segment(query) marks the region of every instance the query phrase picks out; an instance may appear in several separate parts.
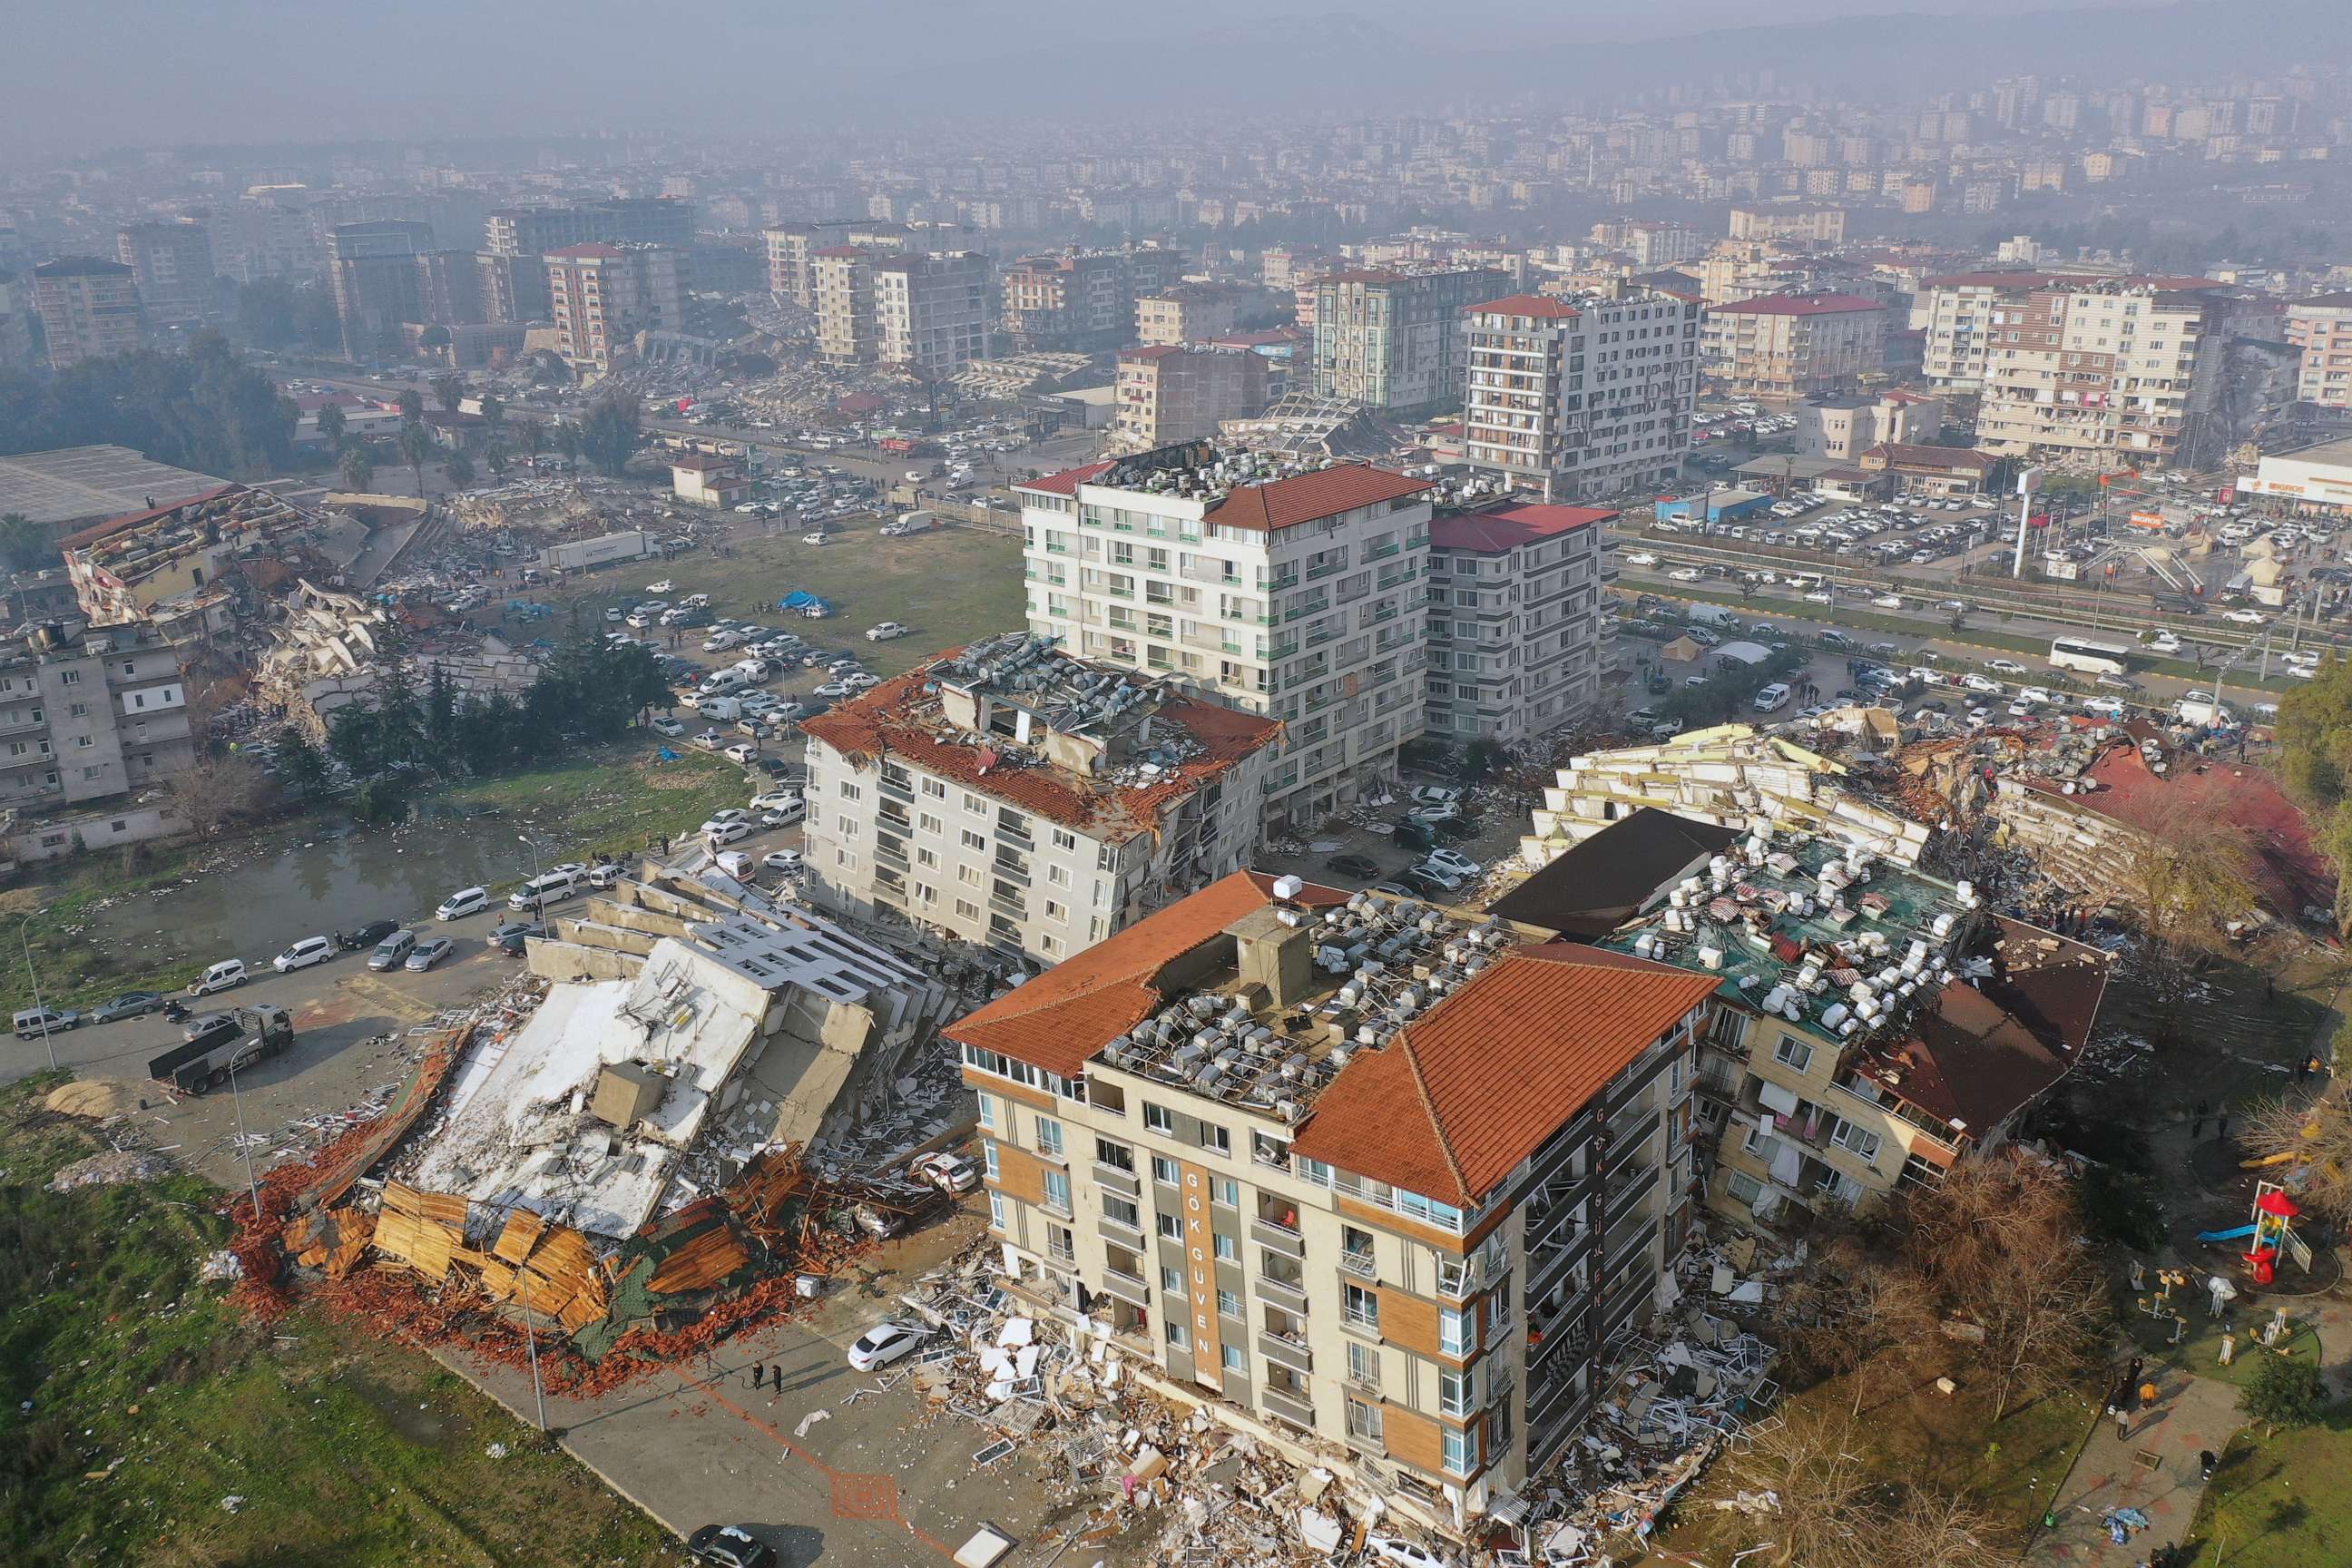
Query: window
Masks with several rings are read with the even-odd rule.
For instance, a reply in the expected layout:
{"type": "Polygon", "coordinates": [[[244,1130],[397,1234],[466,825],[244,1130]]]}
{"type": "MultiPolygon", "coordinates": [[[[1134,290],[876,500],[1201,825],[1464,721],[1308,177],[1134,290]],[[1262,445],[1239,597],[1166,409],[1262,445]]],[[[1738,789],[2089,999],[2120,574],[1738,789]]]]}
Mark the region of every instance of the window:
{"type": "Polygon", "coordinates": [[[1379,1354],[1376,1347],[1352,1339],[1347,1345],[1347,1376],[1349,1381],[1376,1388],[1380,1384],[1379,1354]]]}
{"type": "Polygon", "coordinates": [[[1349,1325],[1377,1332],[1379,1324],[1379,1303],[1376,1292],[1351,1283],[1343,1283],[1343,1321],[1349,1325]]]}
{"type": "Polygon", "coordinates": [[[1051,841],[1054,847],[1057,850],[1067,852],[1075,850],[1077,841],[1075,835],[1067,831],[1057,828],[1052,831],[1051,841]]]}
{"type": "Polygon", "coordinates": [[[1141,1228],[1139,1209],[1136,1203],[1118,1194],[1105,1193],[1102,1198],[1106,1221],[1118,1224],[1139,1232],[1141,1228]]]}
{"type": "Polygon", "coordinates": [[[918,847],[915,853],[915,861],[918,865],[930,868],[936,868],[940,864],[937,852],[929,847],[918,847]]]}
{"type": "Polygon", "coordinates": [[[1881,1145],[1879,1135],[1858,1127],[1842,1118],[1832,1115],[1831,1141],[1834,1146],[1849,1151],[1868,1163],[1874,1163],[1881,1145]]]}
{"type": "Polygon", "coordinates": [[[1379,1405],[1350,1398],[1346,1401],[1347,1430],[1350,1436],[1368,1443],[1382,1442],[1382,1411],[1379,1405]]]}
{"type": "Polygon", "coordinates": [[[1042,1173],[1044,1202],[1049,1207],[1066,1213],[1071,1210],[1069,1180],[1066,1173],[1058,1170],[1048,1169],[1042,1173]]]}
{"type": "Polygon", "coordinates": [[[983,1142],[983,1159],[987,1177],[992,1182],[1001,1179],[1000,1159],[998,1145],[992,1141],[983,1142]]]}
{"type": "Polygon", "coordinates": [[[988,838],[982,834],[973,829],[966,828],[961,831],[961,841],[966,848],[976,850],[985,850],[988,847],[988,838]]]}
{"type": "Polygon", "coordinates": [[[1219,1125],[1203,1122],[1199,1127],[1198,1142],[1202,1149],[1221,1155],[1230,1153],[1230,1135],[1227,1129],[1219,1125]]]}
{"type": "Polygon", "coordinates": [[[962,795],[962,804],[965,811],[976,814],[985,814],[988,808],[988,804],[984,798],[968,792],[962,795]]]}
{"type": "Polygon", "coordinates": [[[1475,1405],[1475,1368],[1462,1371],[1442,1370],[1438,1373],[1439,1407],[1443,1414],[1456,1416],[1466,1415],[1475,1405]]]}
{"type": "Polygon", "coordinates": [[[1448,1474],[1465,1475],[1476,1467],[1478,1445],[1475,1429],[1459,1431],[1448,1428],[1443,1430],[1444,1445],[1444,1466],[1448,1474]]]}
{"type": "Polygon", "coordinates": [[[1066,906],[1049,898],[1044,902],[1044,912],[1046,919],[1066,921],[1068,916],[1066,906]]]}
{"type": "Polygon", "coordinates": [[[1162,1267],[1160,1283],[1163,1293],[1175,1297],[1181,1297],[1184,1291],[1184,1282],[1181,1269],[1171,1267],[1162,1267]]]}
{"type": "Polygon", "coordinates": [[[1239,1298],[1234,1292],[1220,1288],[1217,1292],[1218,1312],[1223,1316],[1238,1320],[1244,1316],[1239,1298]]]}
{"type": "Polygon", "coordinates": [[[977,1095],[979,1125],[984,1130],[992,1133],[999,1131],[996,1120],[994,1097],[983,1092],[977,1095]]]}
{"type": "Polygon", "coordinates": [[[1237,1250],[1234,1237],[1223,1233],[1215,1233],[1213,1237],[1213,1254],[1218,1260],[1230,1262],[1237,1261],[1237,1250]]]}
{"type": "Polygon", "coordinates": [[[1445,1354],[1460,1356],[1467,1352],[1467,1330],[1463,1313],[1455,1308],[1441,1308],[1439,1314],[1439,1348],[1445,1354]]]}
{"type": "Polygon", "coordinates": [[[958,866],[958,879],[968,886],[979,887],[984,879],[982,868],[968,863],[958,866]]]}
{"type": "Polygon", "coordinates": [[[928,798],[945,799],[948,789],[942,781],[926,777],[921,782],[922,792],[928,798]]]}
{"type": "Polygon", "coordinates": [[[1035,1119],[1035,1140],[1038,1150],[1051,1158],[1059,1159],[1064,1157],[1063,1126],[1056,1121],[1040,1116],[1035,1119]]]}
{"type": "Polygon", "coordinates": [[[1763,1184],[1758,1178],[1735,1171],[1728,1173],[1727,1191],[1736,1202],[1751,1206],[1763,1191],[1763,1184]]]}
{"type": "Polygon", "coordinates": [[[1004,1196],[1001,1192],[991,1191],[988,1194],[991,1226],[1003,1232],[1007,1224],[1007,1213],[1004,1196]]]}
{"type": "Polygon", "coordinates": [[[943,822],[941,818],[929,813],[919,813],[917,818],[918,826],[926,833],[938,834],[943,832],[943,822]]]}
{"type": "Polygon", "coordinates": [[[1234,1373],[1244,1372],[1244,1359],[1239,1347],[1228,1344],[1222,1347],[1221,1359],[1224,1370],[1234,1373]]]}
{"type": "Polygon", "coordinates": [[[861,793],[857,786],[847,779],[838,782],[838,794],[841,798],[855,801],[861,799],[861,793]]]}
{"type": "Polygon", "coordinates": [[[1135,1170],[1133,1151],[1125,1145],[1097,1137],[1095,1155],[1096,1163],[1132,1174],[1135,1170]]]}
{"type": "Polygon", "coordinates": [[[961,918],[968,921],[977,921],[981,915],[978,905],[969,900],[958,900],[955,905],[957,914],[961,918]]]}
{"type": "Polygon", "coordinates": [[[1161,1238],[1179,1242],[1182,1240],[1182,1226],[1181,1216],[1171,1213],[1160,1213],[1156,1217],[1156,1229],[1161,1238]]]}
{"type": "Polygon", "coordinates": [[[1239,1198],[1237,1183],[1228,1178],[1213,1178],[1212,1185],[1213,1202],[1227,1207],[1238,1208],[1239,1198]]]}
{"type": "Polygon", "coordinates": [[[1154,1154],[1151,1158],[1150,1163],[1154,1182],[1173,1186],[1179,1184],[1179,1170],[1175,1162],[1168,1157],[1154,1154]]]}
{"type": "Polygon", "coordinates": [[[1172,1346],[1181,1349],[1190,1348],[1184,1322],[1171,1317],[1164,1325],[1163,1331],[1166,1342],[1172,1346]]]}
{"type": "Polygon", "coordinates": [[[1152,1131],[1164,1133],[1171,1133],[1174,1130],[1172,1113],[1163,1106],[1146,1101],[1143,1106],[1144,1122],[1147,1128],[1152,1131]]]}
{"type": "Polygon", "coordinates": [[[1806,1072],[1812,1054],[1811,1046],[1783,1033],[1775,1048],[1773,1059],[1799,1073],[1806,1072]]]}

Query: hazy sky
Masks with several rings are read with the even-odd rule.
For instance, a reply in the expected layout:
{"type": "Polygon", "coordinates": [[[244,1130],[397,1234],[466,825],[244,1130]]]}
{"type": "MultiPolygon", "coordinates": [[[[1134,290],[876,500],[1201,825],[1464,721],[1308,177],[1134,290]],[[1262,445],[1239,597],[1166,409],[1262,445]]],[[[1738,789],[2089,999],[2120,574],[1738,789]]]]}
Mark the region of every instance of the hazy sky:
{"type": "Polygon", "coordinates": [[[1618,0],[1490,0],[1468,7],[1407,0],[82,0],[66,5],[9,0],[0,6],[0,155],[133,143],[311,141],[659,127],[757,132],[796,121],[800,107],[869,111],[875,121],[952,111],[962,89],[1003,107],[1033,91],[1050,103],[1051,81],[1023,80],[1022,61],[1052,46],[1065,69],[1074,45],[1106,72],[1149,72],[1155,51],[1141,42],[1174,24],[1192,33],[1206,57],[1310,50],[1321,31],[1375,26],[1423,50],[1509,48],[1521,37],[1554,45],[1893,12],[2006,12],[2151,3],[2147,0],[1684,0],[1668,6],[1618,0]]]}

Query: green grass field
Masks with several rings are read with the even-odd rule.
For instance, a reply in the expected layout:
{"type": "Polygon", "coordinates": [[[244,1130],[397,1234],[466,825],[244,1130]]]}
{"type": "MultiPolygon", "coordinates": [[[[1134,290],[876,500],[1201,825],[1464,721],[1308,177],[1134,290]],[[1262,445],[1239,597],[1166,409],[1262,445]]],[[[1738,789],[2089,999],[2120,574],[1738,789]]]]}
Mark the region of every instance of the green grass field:
{"type": "Polygon", "coordinates": [[[785,594],[799,588],[829,600],[836,614],[826,621],[784,623],[821,646],[851,645],[877,674],[896,674],[940,649],[1024,626],[1026,613],[1021,543],[1015,537],[951,528],[907,538],[880,538],[877,519],[859,519],[822,546],[803,544],[795,531],[743,540],[730,558],[701,551],[661,565],[643,563],[604,572],[548,591],[547,602],[582,605],[596,616],[625,596],[646,597],[646,584],[666,579],[676,584],[668,598],[707,592],[717,615],[779,624],[774,605],[785,594]],[[911,626],[913,635],[894,641],[867,644],[865,628],[885,619],[911,626]]]}
{"type": "Polygon", "coordinates": [[[52,1194],[45,1184],[58,1166],[104,1146],[90,1126],[42,1110],[47,1078],[0,1091],[0,1560],[25,1568],[125,1563],[184,1568],[531,1564],[653,1564],[674,1542],[565,1455],[536,1447],[535,1435],[427,1358],[303,1312],[258,1330],[223,1302],[224,1287],[199,1280],[201,1261],[225,1237],[214,1191],[192,1177],[52,1194]]]}
{"type": "Polygon", "coordinates": [[[2243,1430],[2231,1439],[2200,1503],[2192,1531],[2199,1568],[2302,1568],[2352,1562],[2352,1403],[2335,1406],[2320,1426],[2266,1437],[2259,1426],[2243,1430]]]}

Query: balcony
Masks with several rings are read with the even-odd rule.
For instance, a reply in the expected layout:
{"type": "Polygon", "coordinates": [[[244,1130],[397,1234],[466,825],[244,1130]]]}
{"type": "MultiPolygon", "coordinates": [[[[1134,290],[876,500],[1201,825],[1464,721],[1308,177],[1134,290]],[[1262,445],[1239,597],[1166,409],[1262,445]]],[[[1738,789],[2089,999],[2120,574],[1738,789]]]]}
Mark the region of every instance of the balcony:
{"type": "Polygon", "coordinates": [[[1026,889],[1032,884],[1028,867],[1020,860],[1001,856],[992,863],[991,869],[995,876],[1022,889],[1026,889]]]}
{"type": "Polygon", "coordinates": [[[886,777],[879,780],[877,784],[878,792],[885,798],[912,805],[916,796],[911,783],[901,783],[886,777]]]}
{"type": "Polygon", "coordinates": [[[1375,560],[1396,554],[1401,551],[1402,546],[1398,542],[1391,541],[1385,543],[1370,547],[1364,552],[1366,561],[1375,560]]]}
{"type": "Polygon", "coordinates": [[[1097,1160],[1092,1163],[1092,1173],[1097,1184],[1108,1191],[1133,1198],[1139,1196],[1139,1180],[1133,1171],[1097,1160]]]}
{"type": "Polygon", "coordinates": [[[1272,1273],[1260,1273],[1255,1281],[1254,1293],[1261,1300],[1288,1311],[1304,1313],[1307,1310],[1309,1299],[1305,1286],[1303,1274],[1294,1278],[1286,1278],[1272,1273]]]}
{"type": "Polygon", "coordinates": [[[1304,573],[1304,580],[1311,582],[1332,575],[1346,569],[1347,563],[1343,560],[1308,566],[1304,573]]]}
{"type": "MultiPolygon", "coordinates": [[[[1024,921],[1028,915],[1024,904],[1017,900],[992,893],[988,900],[989,907],[1002,915],[1024,921]]],[[[1003,929],[992,922],[992,934],[1000,935],[1017,942],[1021,936],[1017,930],[1003,929]]]]}
{"type": "Polygon", "coordinates": [[[1100,1219],[1100,1226],[1106,1239],[1134,1250],[1140,1251],[1146,1244],[1146,1236],[1139,1222],[1132,1223],[1116,1216],[1106,1209],[1100,1219]]]}
{"type": "Polygon", "coordinates": [[[1311,1433],[1317,1425],[1314,1410],[1310,1400],[1296,1396],[1277,1387],[1270,1385],[1258,1390],[1259,1404],[1269,1413],[1311,1433]]]}
{"type": "Polygon", "coordinates": [[[1251,1225],[1252,1239],[1271,1251],[1290,1258],[1303,1259],[1304,1254],[1303,1237],[1298,1230],[1276,1219],[1261,1216],[1253,1218],[1251,1225]]]}
{"type": "Polygon", "coordinates": [[[1303,1374],[1312,1373],[1312,1356],[1304,1341],[1262,1330],[1257,1336],[1258,1350],[1272,1363],[1303,1374]]]}
{"type": "Polygon", "coordinates": [[[1340,1321],[1342,1328],[1350,1332],[1375,1340],[1379,1340],[1381,1332],[1377,1310],[1367,1310],[1353,1307],[1343,1308],[1340,1321]]]}
{"type": "Polygon", "coordinates": [[[1104,1292],[1137,1307],[1148,1307],[1151,1301],[1149,1284],[1140,1277],[1107,1268],[1101,1287],[1104,1292]]]}

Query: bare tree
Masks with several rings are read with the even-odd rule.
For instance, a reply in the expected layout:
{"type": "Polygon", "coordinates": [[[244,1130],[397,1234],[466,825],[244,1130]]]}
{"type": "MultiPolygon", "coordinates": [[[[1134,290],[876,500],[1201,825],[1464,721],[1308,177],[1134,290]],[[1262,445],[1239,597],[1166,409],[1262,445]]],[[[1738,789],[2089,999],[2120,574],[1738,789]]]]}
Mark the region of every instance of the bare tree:
{"type": "Polygon", "coordinates": [[[261,777],[248,763],[227,759],[200,759],[170,779],[169,789],[174,809],[198,837],[210,839],[253,809],[261,777]]]}
{"type": "Polygon", "coordinates": [[[1879,1256],[1861,1234],[1833,1236],[1823,1244],[1813,1267],[1785,1285],[1775,1313],[1779,1342],[1805,1363],[1828,1374],[1847,1376],[1853,1384],[1852,1414],[1859,1415],[1865,1398],[1887,1373],[1908,1366],[1914,1352],[1936,1332],[1935,1315],[1922,1279],[1900,1259],[1879,1256]]]}
{"type": "Polygon", "coordinates": [[[2296,1199],[2303,1207],[2339,1225],[2352,1224],[2352,1082],[2338,1079],[2315,1094],[2283,1096],[2259,1103],[2245,1118],[2239,1139],[2253,1158],[2273,1161],[2281,1171],[2300,1171],[2296,1199]]]}
{"type": "Polygon", "coordinates": [[[1993,1568],[2020,1560],[2016,1550],[1997,1541],[2002,1523],[1964,1498],[1914,1489],[1906,1494],[1900,1506],[1887,1512],[1880,1522],[1878,1547],[1882,1563],[1910,1568],[1993,1568]]]}
{"type": "Polygon", "coordinates": [[[2257,896],[2249,876],[2251,847],[2245,829],[2223,818],[2213,800],[2184,793],[2161,795],[2152,812],[2127,838],[2118,875],[2143,929],[2158,955],[2169,962],[2175,973],[2227,945],[2226,922],[2244,917],[2254,906],[2257,896]]]}
{"type": "Polygon", "coordinates": [[[1869,1500],[1876,1485],[1864,1463],[1865,1442],[1848,1417],[1837,1413],[1794,1407],[1779,1426],[1755,1434],[1753,1447],[1731,1468],[1740,1489],[1775,1492],[1780,1506],[1768,1523],[1774,1540],[1764,1557],[1771,1568],[1874,1568],[1877,1561],[1868,1531],[1873,1521],[1869,1500]]]}

